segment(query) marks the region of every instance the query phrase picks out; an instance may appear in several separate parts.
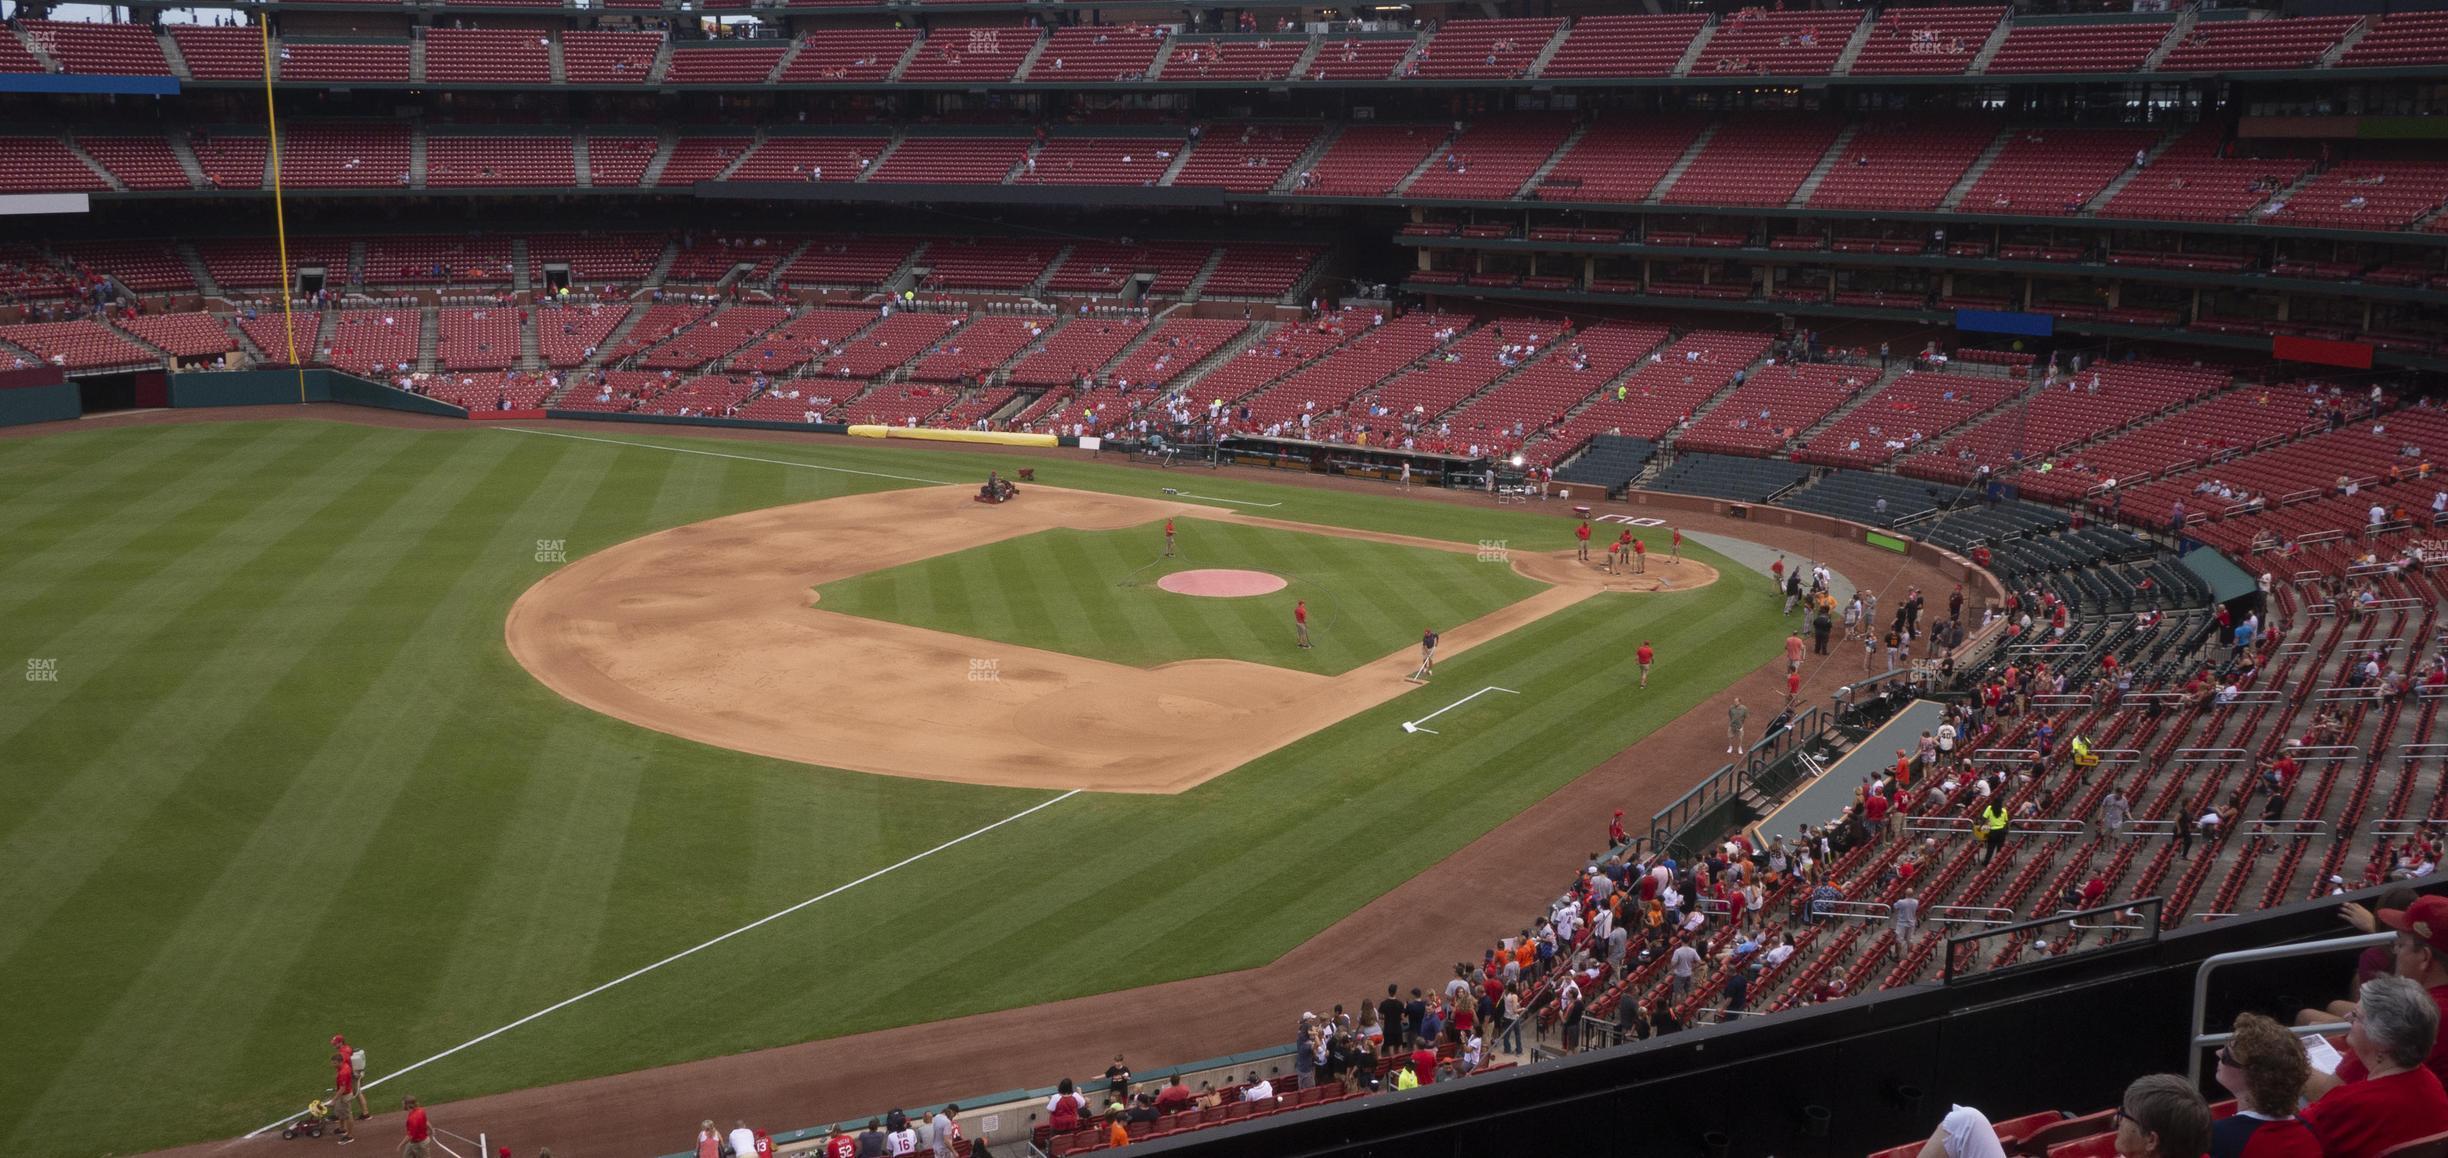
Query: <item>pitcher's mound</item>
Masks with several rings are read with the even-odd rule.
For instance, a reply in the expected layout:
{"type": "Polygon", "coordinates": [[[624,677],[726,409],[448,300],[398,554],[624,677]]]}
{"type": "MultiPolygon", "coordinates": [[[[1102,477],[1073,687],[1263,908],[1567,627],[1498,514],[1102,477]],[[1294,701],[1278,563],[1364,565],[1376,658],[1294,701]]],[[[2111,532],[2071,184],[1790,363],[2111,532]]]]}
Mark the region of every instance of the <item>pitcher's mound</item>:
{"type": "Polygon", "coordinates": [[[1173,573],[1159,579],[1158,586],[1165,591],[1196,596],[1221,597],[1244,597],[1268,594],[1285,588],[1289,582],[1280,576],[1258,571],[1227,569],[1200,569],[1173,573]]]}

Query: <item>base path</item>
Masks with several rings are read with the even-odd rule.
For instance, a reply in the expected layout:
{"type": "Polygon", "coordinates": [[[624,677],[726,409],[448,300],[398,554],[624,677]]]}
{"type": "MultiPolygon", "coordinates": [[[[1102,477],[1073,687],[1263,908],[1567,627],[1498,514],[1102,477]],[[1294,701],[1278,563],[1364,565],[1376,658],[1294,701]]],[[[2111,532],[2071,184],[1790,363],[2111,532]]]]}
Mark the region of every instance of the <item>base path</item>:
{"type": "MultiPolygon", "coordinates": [[[[591,554],[549,575],[515,602],[504,630],[511,654],[541,681],[575,703],[661,732],[754,754],[878,774],[1011,787],[1178,793],[1411,690],[1402,678],[1416,666],[1410,647],[1333,677],[1240,660],[1196,659],[1143,668],[822,610],[811,604],[813,586],[1048,529],[1117,530],[1188,515],[1469,554],[1472,545],[1247,517],[1199,505],[1033,486],[1015,503],[979,504],[965,485],[877,492],[744,513],[656,533],[591,554]]],[[[1439,653],[1450,657],[1607,590],[1642,589],[1642,576],[1606,577],[1565,557],[1519,554],[1511,565],[1549,588],[1443,633],[1439,653]]],[[[1705,565],[1685,563],[1671,590],[1699,589],[1716,577],[1705,565]]]]}

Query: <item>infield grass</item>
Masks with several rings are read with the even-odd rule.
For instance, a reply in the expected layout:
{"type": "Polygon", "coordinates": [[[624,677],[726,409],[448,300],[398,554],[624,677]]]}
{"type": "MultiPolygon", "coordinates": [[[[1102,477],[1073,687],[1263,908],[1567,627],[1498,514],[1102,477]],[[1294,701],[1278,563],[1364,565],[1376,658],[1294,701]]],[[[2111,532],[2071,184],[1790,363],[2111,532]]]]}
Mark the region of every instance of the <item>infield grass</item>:
{"type": "Polygon", "coordinates": [[[1177,555],[1161,556],[1163,521],[1112,532],[1049,530],[819,586],[819,608],[1140,667],[1198,658],[1234,659],[1336,675],[1417,643],[1423,628],[1449,629],[1535,593],[1545,586],[1478,555],[1220,521],[1176,519],[1177,555]],[[1285,589],[1263,596],[1220,598],[1176,594],[1156,585],[1164,575],[1203,568],[1250,569],[1286,578],[1285,589]],[[1308,601],[1313,647],[1297,649],[1292,625],[1295,603],[1308,601]]]}
{"type": "MultiPolygon", "coordinates": [[[[0,1151],[29,1155],[114,1153],[235,1134],[295,1110],[329,1082],[323,1041],[338,1030],[370,1050],[376,1076],[1038,803],[1054,794],[869,776],[763,759],[674,739],[572,706],[536,683],[507,656],[501,625],[512,600],[555,565],[641,534],[741,511],[929,481],[970,481],[1012,457],[890,447],[721,441],[654,430],[565,438],[494,429],[408,431],[308,420],[72,429],[0,448],[0,959],[0,1151]]],[[[1439,680],[1177,797],[1085,794],[461,1053],[377,1093],[456,1098],[1251,966],[1276,957],[1766,661],[1782,637],[1765,579],[1697,550],[1725,581],[1666,598],[1603,594],[1439,665],[1439,680]],[[1441,737],[1405,736],[1397,725],[1484,683],[1524,693],[1440,719],[1441,737]],[[1660,666],[1648,692],[1631,692],[1633,645],[1655,638],[1660,666]]],[[[1261,476],[1223,472],[1196,487],[1289,520],[1542,550],[1570,545],[1563,509],[1495,510],[1266,484],[1261,476]]],[[[1153,497],[1180,474],[1049,459],[1047,483],[1153,497]]]]}

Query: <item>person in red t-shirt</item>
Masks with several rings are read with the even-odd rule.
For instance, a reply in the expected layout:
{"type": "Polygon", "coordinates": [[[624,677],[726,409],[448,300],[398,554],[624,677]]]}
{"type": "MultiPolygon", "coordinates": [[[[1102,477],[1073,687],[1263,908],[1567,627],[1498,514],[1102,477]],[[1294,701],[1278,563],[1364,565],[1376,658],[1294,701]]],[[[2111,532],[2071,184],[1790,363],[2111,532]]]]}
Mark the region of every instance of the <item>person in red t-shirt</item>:
{"type": "Polygon", "coordinates": [[[1620,808],[1614,811],[1609,828],[1609,848],[1619,847],[1625,843],[1628,837],[1623,821],[1625,813],[1620,808]]]}
{"type": "Polygon", "coordinates": [[[404,1138],[399,1150],[403,1158],[426,1158],[427,1144],[431,1137],[431,1130],[426,1112],[414,1097],[403,1097],[402,1108],[406,1113],[404,1124],[404,1138]]]}
{"type": "Polygon", "coordinates": [[[1787,687],[1785,709],[1789,711],[1795,707],[1803,677],[1799,669],[1789,673],[1787,680],[1787,687]]]}
{"type": "Polygon", "coordinates": [[[1591,526],[1585,519],[1576,530],[1576,537],[1578,541],[1578,561],[1586,564],[1590,561],[1589,546],[1591,535],[1591,526]]]}
{"type": "Polygon", "coordinates": [[[2347,1045],[2368,1076],[2337,1086],[2301,1112],[2305,1124],[2320,1141],[2326,1158],[2374,1158],[2405,1142],[2448,1131],[2448,1094],[2437,1076],[2423,1064],[2438,1034],[2438,1012],[2433,998],[2411,979],[2385,976],[2366,983],[2350,1022],[2347,1045]]]}
{"type": "Polygon", "coordinates": [[[362,1092],[358,1087],[358,1056],[340,1033],[331,1038],[336,1075],[335,1113],[345,1116],[348,1111],[348,1104],[353,1097],[356,1104],[355,1117],[359,1120],[370,1118],[370,1109],[362,1092]]]}
{"type": "Polygon", "coordinates": [[[824,1158],[856,1158],[858,1147],[855,1137],[845,1132],[837,1132],[825,1142],[822,1151],[824,1158]]]}
{"type": "Polygon", "coordinates": [[[1866,796],[1863,803],[1865,817],[1871,826],[1876,827],[1884,824],[1890,803],[1885,795],[1874,792],[1866,796]]]}
{"type": "Polygon", "coordinates": [[[1164,556],[1169,557],[1176,555],[1175,544],[1175,528],[1173,519],[1167,518],[1164,529],[1165,547],[1164,556]]]}
{"type": "Polygon", "coordinates": [[[1654,659],[1654,653],[1651,641],[1644,640],[1635,653],[1640,672],[1639,687],[1645,688],[1654,659]]]}
{"type": "Polygon", "coordinates": [[[1634,573],[1645,573],[1645,541],[1638,538],[1632,538],[1631,544],[1634,561],[1634,573]]]}
{"type": "Polygon", "coordinates": [[[1296,631],[1297,647],[1304,649],[1311,649],[1307,619],[1305,600],[1296,601],[1294,616],[1296,631]]]}
{"type": "Polygon", "coordinates": [[[1679,529],[1672,529],[1670,561],[1679,562],[1679,552],[1683,537],[1679,529]]]}
{"type": "Polygon", "coordinates": [[[1436,1052],[1432,1049],[1420,1049],[1413,1051],[1410,1061],[1415,1075],[1420,1085],[1428,1085],[1433,1083],[1437,1057],[1436,1052]]]}

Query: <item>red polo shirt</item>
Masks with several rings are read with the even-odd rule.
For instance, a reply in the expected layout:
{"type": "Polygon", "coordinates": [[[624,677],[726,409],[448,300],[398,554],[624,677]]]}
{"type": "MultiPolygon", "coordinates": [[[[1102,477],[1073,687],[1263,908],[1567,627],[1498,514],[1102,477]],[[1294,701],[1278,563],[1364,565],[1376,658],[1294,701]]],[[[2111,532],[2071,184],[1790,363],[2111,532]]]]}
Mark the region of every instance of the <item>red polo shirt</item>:
{"type": "Polygon", "coordinates": [[[2400,1143],[2448,1130],[2448,1093],[2429,1068],[2421,1068],[2383,1078],[2359,1080],[2339,1087],[2301,1111],[2300,1117],[2321,1142],[2326,1158],[2373,1158],[2400,1143]]]}
{"type": "Polygon", "coordinates": [[[1652,663],[1654,656],[1653,649],[1645,644],[1637,648],[1636,655],[1638,663],[1643,666],[1647,666],[1652,663]]]}
{"type": "Polygon", "coordinates": [[[1591,532],[1589,526],[1585,524],[1577,528],[1576,534],[1578,539],[1585,543],[1589,540],[1591,532]]]}
{"type": "Polygon", "coordinates": [[[420,1106],[408,1112],[404,1124],[405,1134],[408,1140],[421,1143],[430,1139],[431,1132],[426,1110],[420,1106]]]}

